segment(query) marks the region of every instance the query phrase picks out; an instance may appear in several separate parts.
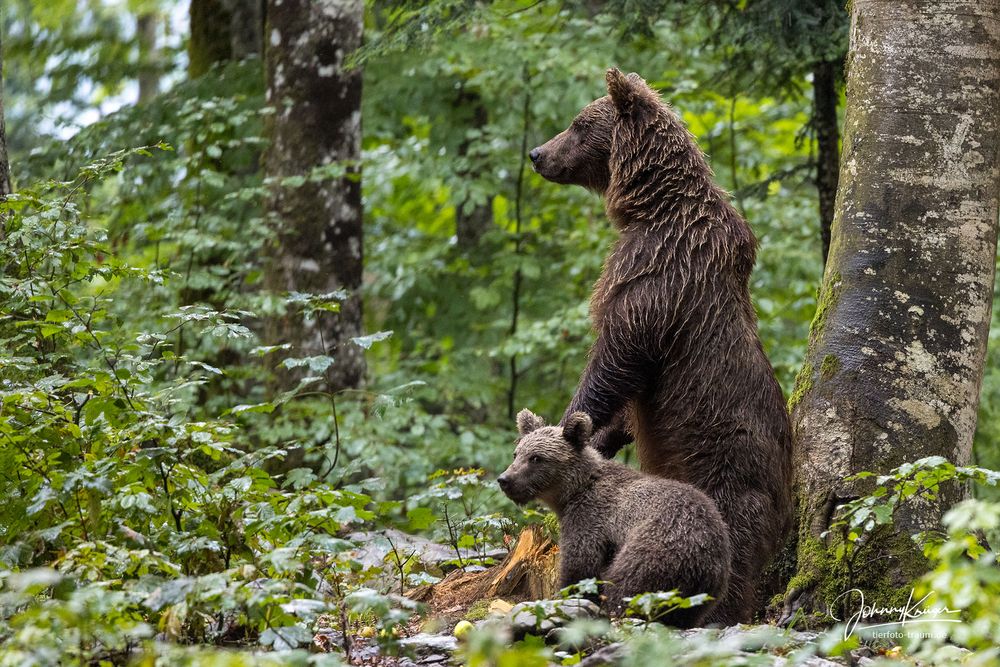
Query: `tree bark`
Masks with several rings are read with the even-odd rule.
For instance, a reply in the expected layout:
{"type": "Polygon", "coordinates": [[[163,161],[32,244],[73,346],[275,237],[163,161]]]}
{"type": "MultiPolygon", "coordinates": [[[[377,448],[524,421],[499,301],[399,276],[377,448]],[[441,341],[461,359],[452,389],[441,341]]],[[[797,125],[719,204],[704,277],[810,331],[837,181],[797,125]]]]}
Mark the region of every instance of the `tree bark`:
{"type": "Polygon", "coordinates": [[[832,225],[834,217],[839,175],[840,159],[839,132],[837,110],[838,101],[837,84],[837,70],[843,64],[839,61],[823,60],[813,66],[813,82],[814,100],[813,121],[817,143],[817,157],[815,181],[818,193],[823,265],[828,259],[832,225]]]}
{"type": "Polygon", "coordinates": [[[270,320],[268,338],[273,342],[292,343],[297,355],[331,354],[336,360],[327,377],[334,389],[359,386],[366,370],[362,350],[349,340],[362,334],[360,289],[362,278],[363,248],[360,167],[362,79],[360,69],[346,70],[344,60],[361,45],[364,3],[360,0],[330,0],[320,3],[303,0],[270,0],[267,9],[267,97],[276,110],[270,125],[271,146],[264,161],[268,177],[285,180],[285,184],[276,186],[268,206],[279,232],[270,254],[265,280],[270,291],[329,294],[341,289],[347,291],[338,313],[324,313],[303,322],[296,312],[270,320]],[[348,172],[342,177],[329,177],[299,185],[288,185],[288,177],[307,176],[314,168],[341,164],[348,172]]]}
{"type": "Polygon", "coordinates": [[[823,536],[837,504],[871,491],[870,480],[848,483],[843,477],[862,471],[884,472],[905,462],[936,454],[962,465],[970,461],[989,328],[996,255],[1000,163],[1000,1],[921,0],[917,1],[854,0],[851,6],[851,33],[843,155],[831,247],[806,358],[790,402],[796,446],[798,516],[797,573],[787,588],[785,617],[799,605],[819,611],[846,587],[862,588],[876,604],[891,603],[894,590],[905,601],[913,577],[921,573],[924,564],[907,535],[937,524],[944,501],[896,516],[895,532],[873,544],[858,567],[845,574],[833,552],[835,537],[823,536]]]}

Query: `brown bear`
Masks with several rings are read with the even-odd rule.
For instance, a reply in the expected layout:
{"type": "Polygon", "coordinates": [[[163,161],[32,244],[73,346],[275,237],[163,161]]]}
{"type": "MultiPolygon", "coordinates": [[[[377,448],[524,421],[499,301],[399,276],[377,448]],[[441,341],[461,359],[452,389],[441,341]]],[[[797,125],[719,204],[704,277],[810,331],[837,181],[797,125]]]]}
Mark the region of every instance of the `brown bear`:
{"type": "Polygon", "coordinates": [[[782,392],[760,342],[748,285],[757,245],[750,228],[715,182],[707,160],[680,119],[638,75],[607,71],[607,95],[586,106],[567,129],[528,154],[538,174],[557,183],[580,185],[604,195],[607,215],[620,233],[592,293],[591,316],[597,335],[579,385],[562,421],[580,410],[591,417],[596,432],[592,445],[608,458],[634,439],[641,470],[691,483],[714,499],[729,527],[734,561],[727,594],[709,620],[726,624],[750,621],[756,606],[756,584],[765,565],[778,550],[789,527],[791,508],[791,430],[782,392]]]}
{"type": "Polygon", "coordinates": [[[541,419],[526,409],[516,416],[520,435],[513,462],[497,480],[502,490],[519,505],[538,498],[555,512],[560,522],[560,587],[565,587],[590,577],[607,582],[601,589],[605,608],[611,613],[620,613],[627,598],[647,592],[678,590],[684,596],[706,593],[713,598],[704,604],[672,611],[658,620],[678,627],[691,628],[700,624],[727,586],[731,561],[728,531],[721,514],[708,496],[689,484],[642,473],[623,464],[605,459],[588,444],[592,434],[591,419],[584,413],[570,414],[563,427],[545,426],[541,419]]]}

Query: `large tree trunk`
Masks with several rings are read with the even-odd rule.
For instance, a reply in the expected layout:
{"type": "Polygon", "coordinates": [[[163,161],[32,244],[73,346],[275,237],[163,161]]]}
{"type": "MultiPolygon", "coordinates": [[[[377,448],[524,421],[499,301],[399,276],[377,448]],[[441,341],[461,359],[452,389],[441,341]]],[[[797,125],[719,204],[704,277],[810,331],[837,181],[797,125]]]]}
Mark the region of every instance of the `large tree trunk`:
{"type": "Polygon", "coordinates": [[[832,224],[834,217],[839,175],[840,152],[837,107],[838,103],[837,80],[837,70],[843,64],[839,61],[826,60],[816,63],[813,69],[813,86],[814,94],[813,123],[817,142],[816,183],[818,195],[822,249],[822,256],[824,265],[828,259],[832,224]]]}
{"type": "Polygon", "coordinates": [[[797,605],[825,612],[827,603],[846,588],[859,587],[878,605],[906,600],[911,580],[924,566],[907,535],[938,522],[941,506],[930,503],[896,518],[895,534],[884,536],[847,575],[834,553],[836,537],[824,536],[836,504],[870,491],[867,481],[846,483],[844,477],[860,471],[881,472],[928,455],[941,455],[960,465],[970,460],[992,303],[1000,187],[1000,1],[925,0],[905,2],[853,0],[843,159],[831,247],[805,362],[790,402],[797,448],[797,574],[789,584],[785,616],[797,605]]]}
{"type": "Polygon", "coordinates": [[[268,177],[284,180],[284,185],[276,185],[269,206],[278,234],[270,253],[265,285],[272,291],[324,294],[345,290],[339,313],[323,313],[304,321],[296,312],[270,321],[268,336],[271,342],[292,343],[297,355],[331,354],[335,361],[327,376],[333,389],[359,386],[365,371],[362,349],[348,341],[361,334],[362,224],[360,165],[362,76],[359,69],[345,69],[345,60],[361,45],[364,3],[360,0],[330,0],[320,3],[303,0],[269,0],[267,11],[267,99],[277,109],[270,126],[271,145],[264,162],[268,177]],[[288,177],[307,176],[315,168],[339,165],[347,169],[346,175],[297,184],[288,177]]]}

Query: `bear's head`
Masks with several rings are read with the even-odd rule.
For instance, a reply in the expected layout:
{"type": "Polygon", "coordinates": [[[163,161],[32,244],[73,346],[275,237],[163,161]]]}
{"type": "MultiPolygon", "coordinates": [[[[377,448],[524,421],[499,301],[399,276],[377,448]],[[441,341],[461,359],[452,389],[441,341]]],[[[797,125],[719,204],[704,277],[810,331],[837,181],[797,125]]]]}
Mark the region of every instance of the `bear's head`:
{"type": "Polygon", "coordinates": [[[524,408],[517,416],[520,438],[516,446],[513,463],[496,480],[504,493],[516,503],[521,504],[537,499],[556,510],[567,492],[578,490],[593,470],[595,451],[586,449],[592,433],[592,423],[589,416],[581,412],[573,413],[567,418],[564,427],[546,426],[541,418],[524,408]]]}
{"type": "Polygon", "coordinates": [[[659,97],[637,73],[626,74],[615,68],[607,70],[606,78],[608,95],[589,104],[579,113],[568,128],[541,146],[532,149],[529,153],[535,171],[545,178],[556,183],[580,185],[602,194],[607,191],[611,178],[612,141],[614,132],[623,125],[623,121],[637,116],[647,116],[661,105],[659,97]]]}

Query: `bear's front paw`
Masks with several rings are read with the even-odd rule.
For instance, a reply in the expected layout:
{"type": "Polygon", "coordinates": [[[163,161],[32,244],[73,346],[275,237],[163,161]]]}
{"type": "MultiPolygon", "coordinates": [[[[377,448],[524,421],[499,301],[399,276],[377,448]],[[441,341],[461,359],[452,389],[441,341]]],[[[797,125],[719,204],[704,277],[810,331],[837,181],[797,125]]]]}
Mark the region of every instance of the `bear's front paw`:
{"type": "Polygon", "coordinates": [[[604,428],[593,435],[590,445],[606,458],[613,458],[623,447],[632,442],[633,438],[630,434],[624,431],[610,428],[604,428]]]}

